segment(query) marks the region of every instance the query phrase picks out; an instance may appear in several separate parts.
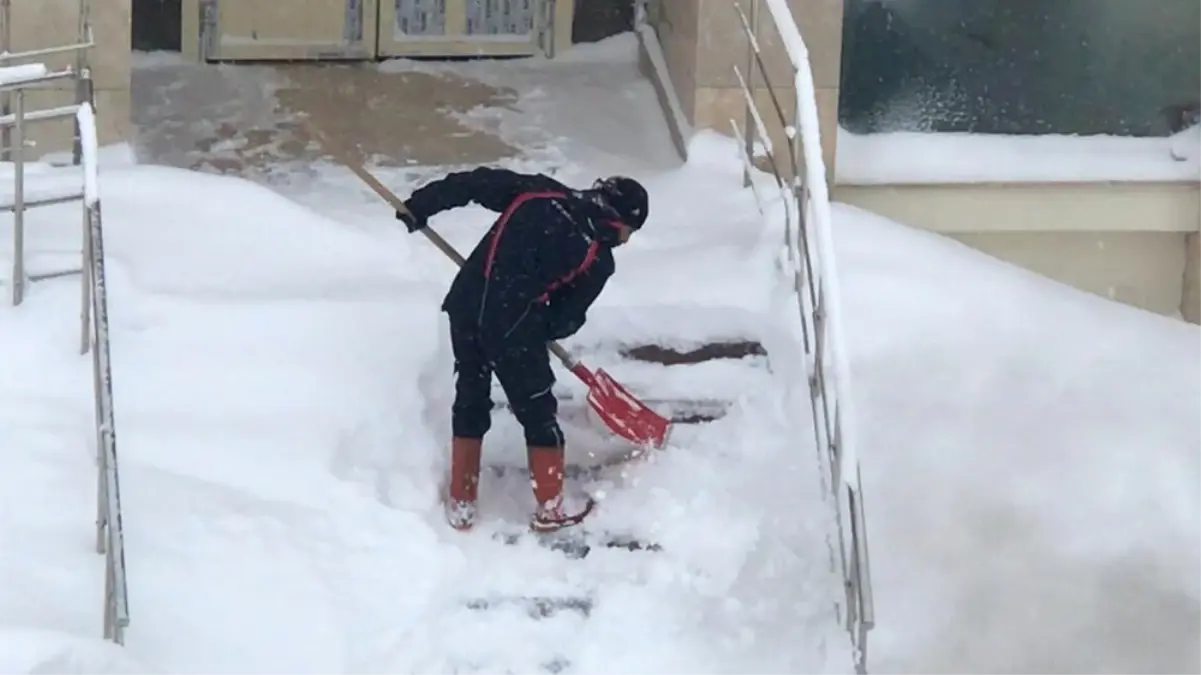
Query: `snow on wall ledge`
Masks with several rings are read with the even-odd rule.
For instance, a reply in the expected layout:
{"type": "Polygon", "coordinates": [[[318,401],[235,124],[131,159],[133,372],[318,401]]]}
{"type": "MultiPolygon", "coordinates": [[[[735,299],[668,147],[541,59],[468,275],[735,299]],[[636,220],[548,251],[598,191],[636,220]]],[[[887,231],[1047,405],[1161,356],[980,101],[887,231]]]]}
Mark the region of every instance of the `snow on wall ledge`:
{"type": "Polygon", "coordinates": [[[1140,138],[1105,136],[1019,136],[952,133],[896,132],[866,135],[854,134],[840,128],[838,134],[835,184],[851,185],[1016,182],[1164,182],[1201,181],[1201,127],[1195,127],[1168,138],[1140,138]]]}

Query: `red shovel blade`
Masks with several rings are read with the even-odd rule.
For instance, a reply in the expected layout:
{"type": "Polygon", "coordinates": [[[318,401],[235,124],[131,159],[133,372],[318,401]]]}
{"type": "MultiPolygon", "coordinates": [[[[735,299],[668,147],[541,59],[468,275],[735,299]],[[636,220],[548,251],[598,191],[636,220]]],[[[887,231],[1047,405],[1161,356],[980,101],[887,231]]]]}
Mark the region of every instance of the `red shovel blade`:
{"type": "Polygon", "coordinates": [[[670,421],[647,406],[602,369],[592,372],[582,366],[572,369],[588,387],[587,401],[608,428],[617,435],[636,445],[658,448],[665,444],[670,430],[670,421]]]}

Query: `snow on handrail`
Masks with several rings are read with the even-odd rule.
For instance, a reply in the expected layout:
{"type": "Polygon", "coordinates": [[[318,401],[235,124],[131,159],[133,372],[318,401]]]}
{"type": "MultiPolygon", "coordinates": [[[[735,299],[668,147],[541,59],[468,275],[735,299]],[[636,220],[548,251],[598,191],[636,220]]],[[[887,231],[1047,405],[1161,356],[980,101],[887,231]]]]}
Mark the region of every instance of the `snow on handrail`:
{"type": "Polygon", "coordinates": [[[80,157],[83,174],[83,195],[85,220],[83,269],[85,308],[83,315],[83,350],[92,352],[98,474],[98,491],[96,543],[97,552],[105,554],[104,637],[122,645],[125,630],[129,623],[127,584],[115,422],[113,408],[113,392],[103,234],[98,179],[98,145],[94,111],[90,102],[83,102],[76,116],[80,138],[80,157]]]}
{"type": "MultiPolygon", "coordinates": [[[[18,72],[5,78],[0,77],[0,91],[9,91],[57,82],[63,80],[76,79],[79,75],[73,67],[66,67],[60,70],[43,72],[39,74],[35,69],[24,72],[18,72]]],[[[19,70],[21,66],[13,67],[19,70]]]]}
{"type": "Polygon", "coordinates": [[[749,22],[738,1],[732,4],[740,18],[747,39],[751,72],[746,77],[734,67],[745,101],[744,161],[754,162],[750,154],[759,136],[766,142],[764,122],[748,84],[756,66],[774,108],[782,136],[788,141],[791,176],[785,181],[774,153],[770,149],[765,153],[783,195],[786,244],[799,310],[818,458],[823,468],[822,483],[835,510],[838,545],[830,541],[831,563],[841,568],[845,594],[845,624],[854,648],[856,671],[867,672],[867,634],[875,623],[865,518],[857,450],[856,424],[842,322],[841,297],[833,242],[832,219],[813,80],[805,44],[784,0],[766,0],[770,16],[793,70],[794,117],[787,116],[763,57],[764,44],[757,34],[758,0],[750,0],[752,18],[749,22]]]}
{"type": "Polygon", "coordinates": [[[20,65],[0,67],[0,82],[7,83],[18,82],[32,80],[45,76],[49,71],[44,63],[30,63],[20,65]]]}
{"type": "Polygon", "coordinates": [[[91,103],[85,102],[78,106],[76,117],[79,131],[81,148],[81,159],[84,176],[84,198],[86,206],[92,206],[97,204],[99,200],[98,183],[98,143],[95,114],[91,103]]]}
{"type": "MultiPolygon", "coordinates": [[[[794,179],[803,180],[812,202],[819,250],[818,259],[825,271],[820,279],[831,291],[825,309],[832,341],[840,347],[845,345],[841,315],[841,291],[833,243],[832,220],[828,184],[825,177],[827,172],[822,152],[815,89],[807,49],[785,0],[764,0],[773,19],[795,72],[795,90],[798,121],[796,132],[800,134],[806,175],[794,179]]],[[[835,360],[835,388],[842,394],[840,405],[842,423],[842,477],[848,487],[858,490],[858,461],[854,419],[849,380],[850,370],[844,349],[837,349],[835,360]]]]}

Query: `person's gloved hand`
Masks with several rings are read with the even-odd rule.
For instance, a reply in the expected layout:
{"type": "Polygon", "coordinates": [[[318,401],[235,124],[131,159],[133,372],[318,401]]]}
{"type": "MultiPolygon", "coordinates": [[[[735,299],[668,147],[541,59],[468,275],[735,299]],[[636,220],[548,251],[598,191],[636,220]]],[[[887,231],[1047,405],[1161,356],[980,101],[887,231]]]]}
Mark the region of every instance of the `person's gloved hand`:
{"type": "Polygon", "coordinates": [[[408,210],[396,210],[396,218],[404,223],[406,228],[409,233],[414,233],[425,228],[428,224],[427,219],[418,217],[408,210]]]}

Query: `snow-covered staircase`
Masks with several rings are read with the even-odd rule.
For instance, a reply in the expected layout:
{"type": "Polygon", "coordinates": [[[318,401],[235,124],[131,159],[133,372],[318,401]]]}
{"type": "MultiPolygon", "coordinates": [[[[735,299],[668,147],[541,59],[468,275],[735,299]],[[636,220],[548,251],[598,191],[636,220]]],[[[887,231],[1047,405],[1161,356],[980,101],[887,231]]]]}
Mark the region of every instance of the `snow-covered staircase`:
{"type": "Polygon", "coordinates": [[[0,99],[0,156],[5,162],[5,177],[0,186],[0,211],[11,218],[12,238],[11,267],[6,282],[10,304],[15,308],[25,302],[29,284],[77,274],[81,277],[80,329],[79,354],[91,354],[97,474],[95,550],[104,556],[103,638],[122,644],[129,619],[114,415],[103,234],[98,177],[98,144],[92,80],[86,55],[93,42],[87,0],[79,0],[79,37],[75,43],[22,52],[10,51],[12,8],[9,2],[0,3],[0,99]],[[30,270],[27,264],[26,217],[28,210],[78,201],[82,203],[82,256],[79,268],[30,270]],[[34,146],[29,139],[29,125],[69,121],[74,123],[72,162],[68,168],[28,162],[25,153],[34,146]],[[63,83],[74,84],[76,103],[38,110],[28,108],[31,93],[63,83]],[[74,57],[75,65],[54,69],[35,61],[65,55],[74,57]]]}

